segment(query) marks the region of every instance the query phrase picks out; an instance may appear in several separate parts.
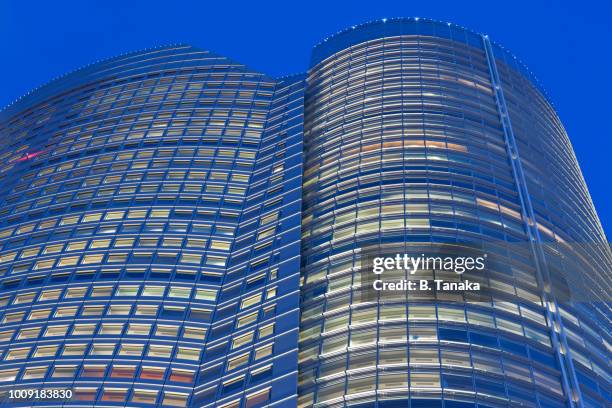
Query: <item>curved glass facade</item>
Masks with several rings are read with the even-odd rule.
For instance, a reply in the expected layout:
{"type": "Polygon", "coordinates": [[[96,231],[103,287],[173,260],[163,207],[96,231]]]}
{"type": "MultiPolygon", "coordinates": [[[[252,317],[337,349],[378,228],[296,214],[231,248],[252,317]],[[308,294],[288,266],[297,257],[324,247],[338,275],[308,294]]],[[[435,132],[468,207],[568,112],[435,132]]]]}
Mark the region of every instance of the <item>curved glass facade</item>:
{"type": "MultiPolygon", "coordinates": [[[[0,254],[1,304],[0,331],[2,398],[6,406],[20,405],[8,390],[50,388],[73,390],[69,403],[81,405],[123,405],[203,406],[211,403],[254,406],[277,401],[290,401],[295,394],[295,369],[298,307],[300,218],[302,77],[274,80],[225,58],[186,46],[175,46],[132,54],[87,67],[41,89],[3,112],[2,141],[0,254]]],[[[57,401],[40,399],[39,404],[58,405],[57,401]]]]}
{"type": "MultiPolygon", "coordinates": [[[[414,18],[373,22],[338,33],[314,47],[309,73],[274,79],[224,57],[186,45],[163,47],[124,55],[83,68],[47,84],[0,112],[0,406],[12,406],[327,407],[603,407],[610,403],[610,251],[564,128],[534,77],[516,59],[485,36],[448,24],[414,18]],[[440,249],[467,248],[491,255],[485,271],[461,275],[487,286],[486,297],[441,292],[370,299],[363,297],[365,260],[372,248],[398,248],[407,253],[425,245],[440,249]],[[19,397],[18,390],[71,390],[72,397],[19,397]]],[[[418,271],[428,279],[461,280],[456,274],[434,269],[418,271]]]]}
{"type": "MultiPolygon", "coordinates": [[[[304,165],[301,317],[299,406],[409,406],[415,407],[604,406],[609,399],[609,373],[605,357],[609,350],[609,277],[612,258],[567,137],[555,113],[527,71],[487,37],[447,24],[417,19],[401,19],[369,23],[334,35],[315,47],[305,95],[304,165]],[[361,297],[364,259],[367,248],[391,246],[409,249],[422,242],[441,247],[448,244],[467,245],[497,256],[481,277],[491,292],[488,300],[442,294],[370,301],[361,297]],[[565,256],[578,253],[585,264],[568,265],[565,256]],[[592,290],[598,294],[599,305],[588,303],[592,290]],[[593,281],[573,287],[585,274],[593,281]]],[[[429,279],[448,279],[447,272],[439,270],[419,271],[429,279]]]]}

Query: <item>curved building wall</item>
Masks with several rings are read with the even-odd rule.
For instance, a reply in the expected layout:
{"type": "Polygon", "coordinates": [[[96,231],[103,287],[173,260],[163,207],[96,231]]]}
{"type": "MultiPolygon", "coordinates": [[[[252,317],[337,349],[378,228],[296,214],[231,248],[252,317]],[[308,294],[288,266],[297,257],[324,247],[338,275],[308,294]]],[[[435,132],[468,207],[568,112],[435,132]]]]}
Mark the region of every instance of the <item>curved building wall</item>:
{"type": "Polygon", "coordinates": [[[303,74],[278,80],[269,109],[242,210],[231,255],[208,339],[192,406],[254,407],[267,406],[295,406],[297,387],[297,344],[299,320],[299,289],[303,114],[303,74]]]}
{"type": "Polygon", "coordinates": [[[610,283],[612,256],[564,128],[534,77],[510,54],[484,36],[453,25],[418,19],[394,19],[369,23],[336,34],[314,47],[309,74],[273,79],[226,58],[184,44],[127,54],[88,66],[41,87],[0,112],[0,406],[32,406],[32,399],[12,399],[11,389],[72,390],[72,399],[37,398],[36,406],[311,407],[604,407],[610,400],[610,283]],[[363,295],[369,258],[375,250],[409,253],[423,247],[475,251],[489,255],[486,271],[461,275],[433,269],[418,271],[422,279],[474,280],[487,288],[483,295],[435,292],[372,299],[363,295]]]}
{"type": "Polygon", "coordinates": [[[538,239],[541,243],[545,268],[558,311],[557,322],[563,328],[560,332],[561,340],[568,352],[576,384],[575,389],[586,406],[598,406],[610,397],[610,379],[607,362],[609,353],[610,335],[608,322],[610,314],[609,295],[612,291],[610,280],[612,257],[609,246],[592,203],[586,184],[583,178],[568,137],[554,109],[536,88],[525,78],[512,69],[507,60],[500,55],[497,64],[517,146],[533,211],[532,219],[536,221],[538,239]]]}
{"type": "MultiPolygon", "coordinates": [[[[299,213],[286,209],[298,206],[301,168],[294,155],[301,150],[301,77],[276,81],[232,61],[188,46],[176,46],[135,53],[93,65],[49,84],[3,111],[1,124],[0,213],[0,368],[3,405],[14,406],[31,403],[10,398],[9,389],[71,389],[74,394],[65,404],[94,405],[213,406],[218,400],[233,406],[243,400],[250,406],[291,400],[295,394],[295,364],[289,364],[297,347],[297,303],[299,252],[299,213]],[[243,239],[247,223],[252,230],[261,229],[258,245],[243,239]],[[254,266],[239,255],[254,250],[263,261],[254,266]],[[286,183],[279,189],[269,185],[271,172],[286,183]],[[270,116],[275,127],[265,129],[270,116]]],[[[60,406],[65,400],[40,399],[39,405],[60,406]]]]}
{"type": "MultiPolygon", "coordinates": [[[[570,279],[555,276],[554,263],[560,256],[551,254],[541,231],[565,231],[577,241],[602,244],[605,240],[565,133],[555,113],[530,78],[509,55],[484,37],[450,25],[420,19],[377,21],[333,35],[315,48],[306,91],[303,237],[299,406],[405,406],[409,399],[413,407],[524,406],[603,406],[609,387],[604,366],[580,366],[587,377],[578,375],[567,350],[575,347],[561,316],[573,314],[559,306],[553,286],[570,279]],[[493,293],[489,302],[443,297],[368,302],[359,297],[365,248],[392,244],[409,249],[413,243],[467,243],[497,256],[482,278],[493,293]],[[579,394],[584,386],[591,388],[590,397],[579,394]],[[552,183],[540,175],[564,181],[552,183]],[[554,208],[565,204],[564,214],[554,208]],[[548,187],[534,192],[536,184],[548,187]],[[536,175],[529,163],[542,171],[536,175]]],[[[609,267],[609,247],[590,245],[582,255],[605,261],[602,268],[609,267]]],[[[592,340],[594,359],[601,365],[610,331],[592,340]]],[[[593,276],[600,283],[609,272],[584,265],[570,272],[593,276]]],[[[591,316],[591,323],[610,315],[605,304],[591,316]]],[[[588,291],[575,291],[576,300],[585,301],[588,291]]],[[[447,279],[443,272],[433,270],[428,277],[447,279]]]]}

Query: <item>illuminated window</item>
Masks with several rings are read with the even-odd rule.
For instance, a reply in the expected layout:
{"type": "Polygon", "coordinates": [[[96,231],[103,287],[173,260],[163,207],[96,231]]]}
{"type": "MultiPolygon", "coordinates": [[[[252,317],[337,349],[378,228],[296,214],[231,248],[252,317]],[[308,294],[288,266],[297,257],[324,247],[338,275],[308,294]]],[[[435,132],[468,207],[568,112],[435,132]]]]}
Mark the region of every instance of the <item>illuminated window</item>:
{"type": "Polygon", "coordinates": [[[107,257],[107,262],[112,263],[125,263],[127,260],[127,254],[123,253],[116,253],[112,254],[109,254],[108,259],[107,257]]]}
{"type": "Polygon", "coordinates": [[[264,326],[259,328],[259,331],[258,338],[263,338],[273,334],[274,332],[274,323],[264,326]]]}
{"type": "Polygon", "coordinates": [[[102,263],[103,258],[104,254],[96,254],[92,255],[85,255],[80,263],[84,265],[87,264],[97,264],[102,263]]]}
{"type": "Polygon", "coordinates": [[[113,289],[111,286],[96,286],[98,287],[94,287],[90,295],[92,297],[110,297],[113,289]]]}
{"type": "Polygon", "coordinates": [[[140,378],[146,380],[157,380],[155,381],[163,380],[165,373],[166,369],[165,368],[157,367],[143,366],[140,373],[140,378]]]}
{"type": "Polygon", "coordinates": [[[4,331],[0,332],[0,341],[5,342],[5,341],[9,341],[12,339],[14,332],[15,331],[12,330],[8,331],[4,331]]]}
{"type": "Polygon", "coordinates": [[[7,313],[2,321],[3,324],[10,323],[19,322],[23,319],[24,313],[25,312],[18,312],[16,313],[7,313]]]}
{"type": "Polygon", "coordinates": [[[69,326],[67,325],[59,325],[57,326],[49,326],[46,330],[45,334],[43,335],[46,337],[61,336],[65,336],[67,332],[69,326]]]}
{"type": "Polygon", "coordinates": [[[0,370],[0,382],[5,382],[14,381],[16,378],[19,371],[18,369],[14,369],[10,370],[0,370]]]}
{"type": "Polygon", "coordinates": [[[87,241],[77,241],[69,243],[66,249],[68,251],[82,250],[86,247],[87,243],[87,241]]]}
{"type": "Polygon", "coordinates": [[[35,310],[31,312],[28,318],[28,320],[48,319],[49,315],[50,315],[51,311],[50,309],[44,309],[40,310],[35,310]]]}
{"type": "Polygon", "coordinates": [[[131,305],[111,305],[107,311],[107,315],[129,315],[131,311],[131,305]]]}
{"type": "Polygon", "coordinates": [[[24,348],[12,349],[6,354],[4,360],[13,360],[22,359],[26,358],[29,354],[30,350],[31,350],[29,346],[24,348]]]}
{"type": "Polygon", "coordinates": [[[108,248],[110,244],[110,239],[94,239],[89,246],[90,249],[108,248]]]}
{"type": "Polygon", "coordinates": [[[72,331],[71,335],[93,335],[96,325],[94,324],[75,324],[72,331]]]}
{"type": "Polygon", "coordinates": [[[166,390],[163,394],[163,398],[162,405],[172,406],[177,407],[186,407],[187,403],[188,394],[179,393],[171,392],[166,392],[166,390]]]}
{"type": "Polygon", "coordinates": [[[247,344],[251,343],[253,341],[254,333],[255,332],[251,332],[240,336],[233,339],[232,344],[232,349],[235,349],[247,344]]]}
{"type": "Polygon", "coordinates": [[[158,324],[156,327],[155,335],[158,336],[177,337],[179,327],[177,326],[162,325],[158,324]]]}
{"type": "Polygon", "coordinates": [[[123,324],[105,323],[103,323],[100,329],[98,334],[103,335],[119,335],[122,333],[123,329],[123,324]]]}
{"type": "Polygon", "coordinates": [[[266,290],[266,299],[270,299],[275,297],[277,292],[277,289],[278,288],[274,287],[266,290]]]}
{"type": "Polygon", "coordinates": [[[270,398],[270,389],[269,388],[249,395],[247,395],[246,399],[245,408],[253,408],[262,406],[268,403],[270,398]]]}
{"type": "Polygon", "coordinates": [[[278,218],[279,213],[277,212],[272,213],[261,218],[260,224],[263,225],[276,221],[278,218]]]}
{"type": "Polygon", "coordinates": [[[260,232],[257,237],[257,240],[261,240],[269,237],[274,235],[276,230],[276,227],[271,227],[273,228],[268,228],[260,232]]]}
{"type": "Polygon", "coordinates": [[[256,349],[254,358],[255,360],[259,360],[269,356],[272,355],[272,344],[270,344],[256,349]]]}
{"type": "Polygon", "coordinates": [[[162,246],[167,247],[180,247],[182,246],[183,240],[182,238],[164,238],[162,242],[162,246]]]}
{"type": "Polygon", "coordinates": [[[124,238],[120,239],[116,239],[114,246],[115,247],[129,247],[133,246],[134,242],[134,238],[124,238]]]}
{"type": "Polygon", "coordinates": [[[469,353],[465,352],[444,350],[441,353],[441,363],[444,365],[455,366],[459,366],[468,368],[471,367],[469,353]]]}
{"type": "Polygon", "coordinates": [[[115,344],[102,344],[98,343],[93,345],[91,349],[89,354],[92,355],[98,355],[109,356],[113,355],[115,348],[115,344]]]}
{"type": "Polygon", "coordinates": [[[225,266],[226,264],[227,258],[223,257],[213,256],[208,255],[206,260],[206,264],[208,265],[217,266],[225,266]]]}
{"type": "Polygon", "coordinates": [[[97,388],[89,387],[75,387],[73,395],[73,399],[76,401],[94,401],[96,397],[97,392],[97,388]]]}
{"type": "Polygon", "coordinates": [[[156,316],[157,314],[158,308],[157,306],[147,305],[137,305],[136,311],[136,315],[143,316],[156,316]]]}
{"type": "Polygon", "coordinates": [[[426,373],[410,372],[410,382],[411,388],[440,388],[440,379],[438,373],[426,373]]]}
{"type": "Polygon", "coordinates": [[[111,211],[107,212],[104,218],[106,220],[114,220],[123,219],[125,212],[123,211],[111,211]]]}
{"type": "Polygon", "coordinates": [[[31,257],[38,255],[38,253],[40,249],[37,247],[38,248],[33,248],[25,250],[22,251],[20,257],[20,258],[24,258],[31,257]]]}
{"type": "Polygon", "coordinates": [[[16,256],[16,252],[10,252],[12,253],[7,253],[0,255],[0,263],[9,262],[14,260],[16,256]]]}
{"type": "Polygon", "coordinates": [[[147,210],[129,210],[127,218],[133,219],[134,218],[145,218],[147,214],[147,210]]]}
{"type": "Polygon", "coordinates": [[[55,226],[57,222],[57,220],[53,219],[54,220],[50,220],[42,222],[39,224],[38,229],[44,229],[51,228],[55,226]]]}
{"type": "Polygon", "coordinates": [[[225,241],[213,240],[212,240],[210,244],[210,248],[215,250],[219,250],[228,251],[230,248],[230,243],[225,241]]]}
{"type": "Polygon", "coordinates": [[[12,303],[15,304],[30,303],[33,301],[36,294],[35,292],[31,292],[29,293],[16,295],[12,303]]]}
{"type": "Polygon", "coordinates": [[[189,298],[191,294],[191,288],[179,287],[171,287],[168,296],[171,297],[185,298],[189,298]]]}
{"type": "Polygon", "coordinates": [[[126,398],[127,393],[127,389],[117,388],[104,388],[103,394],[101,399],[102,401],[119,402],[124,402],[126,398]]]}
{"type": "Polygon", "coordinates": [[[50,254],[59,253],[62,249],[64,245],[65,244],[57,244],[55,245],[50,245],[46,246],[44,250],[43,249],[43,254],[50,254]]]}
{"type": "Polygon", "coordinates": [[[262,296],[261,292],[257,294],[253,295],[246,298],[242,300],[240,309],[245,309],[249,307],[259,303],[261,300],[262,296]]]}
{"type": "Polygon", "coordinates": [[[69,257],[61,257],[57,265],[58,267],[67,266],[73,266],[77,264],[79,257],[77,256],[73,256],[69,257]]]}
{"type": "Polygon", "coordinates": [[[52,378],[73,378],[75,375],[76,370],[77,366],[75,365],[56,365],[54,369],[52,374],[52,378]]]}
{"type": "Polygon", "coordinates": [[[132,335],[139,335],[148,336],[150,332],[151,325],[147,324],[140,324],[130,323],[128,327],[127,334],[132,335]]]}
{"type": "Polygon", "coordinates": [[[165,292],[165,287],[163,286],[157,286],[145,285],[144,289],[142,293],[142,296],[146,296],[163,297],[165,292]]]}
{"type": "Polygon", "coordinates": [[[436,317],[435,308],[432,306],[421,306],[411,305],[409,308],[409,319],[435,319],[436,317]]]}
{"type": "Polygon", "coordinates": [[[200,264],[202,259],[202,255],[198,254],[182,253],[180,258],[180,262],[182,263],[195,264],[200,264]]]}
{"type": "Polygon", "coordinates": [[[92,214],[87,214],[83,216],[82,223],[91,222],[96,222],[100,220],[102,215],[102,213],[90,213],[92,214]]]}
{"type": "Polygon", "coordinates": [[[39,302],[51,300],[57,300],[61,294],[61,290],[44,290],[40,295],[38,299],[39,302]]]}
{"type": "Polygon", "coordinates": [[[200,300],[211,301],[215,301],[217,292],[215,290],[205,289],[199,289],[199,287],[196,291],[196,295],[195,298],[200,300]]]}
{"type": "Polygon", "coordinates": [[[128,296],[132,297],[137,295],[139,287],[140,286],[126,285],[120,285],[117,289],[115,293],[115,296],[128,296]]]}
{"type": "Polygon", "coordinates": [[[104,377],[104,376],[106,369],[106,365],[84,365],[83,369],[81,373],[81,377],[85,377],[100,378],[104,377]]]}
{"type": "Polygon", "coordinates": [[[176,358],[181,359],[196,361],[200,361],[200,351],[199,349],[184,347],[178,347],[178,351],[176,357],[176,358]]]}
{"type": "Polygon", "coordinates": [[[130,344],[124,343],[123,345],[122,343],[119,353],[119,355],[124,356],[135,356],[139,357],[142,356],[144,345],[140,344],[130,344]]]}
{"type": "Polygon", "coordinates": [[[150,357],[167,358],[165,359],[170,358],[173,348],[172,346],[153,345],[149,345],[147,356],[150,357]]]}
{"type": "Polygon", "coordinates": [[[37,367],[27,367],[22,377],[22,380],[35,379],[39,379],[44,378],[48,370],[48,366],[41,366],[37,367]]]}
{"type": "Polygon", "coordinates": [[[62,356],[82,356],[84,353],[86,348],[86,344],[68,344],[64,346],[64,349],[62,353],[62,356]]]}
{"type": "Polygon", "coordinates": [[[81,315],[85,317],[86,316],[101,316],[104,310],[104,306],[84,306],[82,310],[81,315]]]}
{"type": "Polygon", "coordinates": [[[189,327],[185,327],[184,331],[183,332],[183,337],[186,338],[204,340],[206,332],[206,328],[189,327]]]}
{"type": "Polygon", "coordinates": [[[55,259],[48,259],[50,260],[37,261],[34,266],[33,269],[34,270],[48,269],[52,267],[55,262],[55,259]]]}
{"type": "Polygon", "coordinates": [[[258,312],[255,312],[238,318],[237,323],[237,328],[239,328],[250,324],[257,321],[258,312]]]}
{"type": "Polygon", "coordinates": [[[134,378],[136,370],[136,366],[114,365],[110,373],[110,377],[113,378],[134,378]]]}
{"type": "Polygon", "coordinates": [[[77,288],[69,288],[66,293],[64,297],[67,299],[72,298],[80,298],[84,297],[87,290],[87,288],[85,287],[79,287],[77,288]]]}
{"type": "Polygon", "coordinates": [[[80,217],[81,216],[66,216],[68,217],[63,217],[60,222],[60,225],[63,226],[68,225],[72,225],[77,223],[80,217]]]}
{"type": "Polygon", "coordinates": [[[29,225],[24,225],[20,227],[16,230],[15,235],[17,235],[33,231],[34,229],[35,224],[27,224],[29,225]]]}
{"type": "Polygon", "coordinates": [[[172,368],[169,380],[171,381],[187,383],[192,383],[194,378],[194,371],[188,370],[172,368]]]}
{"type": "Polygon", "coordinates": [[[31,329],[22,329],[19,333],[17,337],[18,340],[30,339],[38,337],[41,329],[39,328],[33,328],[31,329]]]}
{"type": "Polygon", "coordinates": [[[245,365],[248,363],[249,359],[249,353],[245,353],[237,357],[228,360],[227,367],[227,371],[230,371],[245,365]]]}
{"type": "Polygon", "coordinates": [[[438,320],[448,320],[452,321],[466,323],[465,313],[463,309],[447,308],[439,306],[438,309],[438,320]]]}
{"type": "Polygon", "coordinates": [[[206,242],[206,240],[200,239],[196,239],[188,238],[187,241],[187,245],[185,245],[189,248],[196,248],[201,249],[205,248],[206,242]]]}
{"type": "Polygon", "coordinates": [[[150,390],[134,389],[132,395],[131,402],[137,403],[148,404],[155,404],[158,394],[158,390],[150,390]]]}
{"type": "Polygon", "coordinates": [[[149,216],[151,218],[168,218],[169,216],[170,210],[164,209],[166,210],[162,210],[156,209],[155,210],[151,210],[151,212],[149,216]]]}

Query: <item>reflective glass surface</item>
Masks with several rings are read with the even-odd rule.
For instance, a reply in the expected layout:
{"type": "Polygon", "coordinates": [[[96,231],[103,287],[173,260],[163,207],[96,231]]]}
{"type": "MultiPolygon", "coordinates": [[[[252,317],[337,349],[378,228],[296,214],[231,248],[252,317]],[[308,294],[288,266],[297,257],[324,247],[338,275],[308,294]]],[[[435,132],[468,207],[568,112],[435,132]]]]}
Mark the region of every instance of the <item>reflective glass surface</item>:
{"type": "Polygon", "coordinates": [[[2,399],[5,405],[19,403],[6,392],[10,388],[56,388],[73,390],[72,404],[200,406],[213,402],[251,406],[294,398],[297,337],[300,220],[302,76],[274,80],[227,59],[187,46],[176,46],[131,54],[91,66],[49,85],[2,113],[0,267],[2,316],[0,322],[2,399]]]}
{"type": "MultiPolygon", "coordinates": [[[[307,83],[305,106],[302,268],[299,406],[422,406],[426,407],[511,406],[548,407],[575,406],[604,406],[609,400],[609,371],[605,358],[609,342],[609,283],[611,255],[563,127],[539,86],[515,58],[485,37],[451,25],[420,19],[397,19],[369,23],[346,30],[328,38],[315,47],[307,83]],[[464,295],[410,296],[402,300],[381,298],[373,302],[360,296],[366,248],[392,245],[409,250],[414,243],[466,244],[497,255],[482,277],[492,291],[490,301],[474,300],[464,295]]],[[[429,278],[448,279],[444,271],[428,270],[429,278]]]]}
{"type": "MultiPolygon", "coordinates": [[[[522,64],[489,38],[457,26],[418,18],[375,21],[337,33],[314,47],[309,73],[274,79],[222,56],[182,44],[128,54],[90,65],[41,87],[0,112],[0,406],[9,406],[332,407],[490,407],[604,407],[610,403],[610,268],[612,256],[566,132],[539,84],[522,64]],[[412,248],[421,245],[466,245],[496,257],[476,279],[491,290],[487,299],[441,293],[369,300],[361,296],[365,253],[372,247],[412,248]],[[74,392],[70,399],[20,400],[10,393],[19,389],[62,389],[74,392]]],[[[420,271],[433,279],[460,279],[436,268],[420,271]]]]}

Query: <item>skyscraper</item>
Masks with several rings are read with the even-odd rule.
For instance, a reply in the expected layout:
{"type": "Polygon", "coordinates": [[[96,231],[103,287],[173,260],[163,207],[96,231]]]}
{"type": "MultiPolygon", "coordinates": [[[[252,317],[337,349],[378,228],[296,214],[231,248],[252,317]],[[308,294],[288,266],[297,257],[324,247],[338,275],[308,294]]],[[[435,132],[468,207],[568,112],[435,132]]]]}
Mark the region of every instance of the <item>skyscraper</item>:
{"type": "MultiPolygon", "coordinates": [[[[93,406],[257,407],[262,406],[341,407],[602,407],[609,403],[610,269],[612,257],[565,131],[537,81],[513,56],[484,36],[453,25],[420,19],[374,21],[336,34],[315,46],[308,74],[274,79],[214,53],[180,45],[136,52],[91,65],[52,82],[26,96],[0,113],[0,388],[3,406],[93,406]],[[492,255],[486,271],[477,277],[487,286],[487,296],[473,299],[470,294],[363,298],[365,255],[372,248],[399,247],[406,251],[421,244],[440,248],[462,244],[492,255]]],[[[419,272],[429,279],[453,279],[436,268],[419,272]]]]}
{"type": "MultiPolygon", "coordinates": [[[[17,382],[20,388],[54,387],[73,390],[72,403],[160,404],[170,406],[198,406],[214,401],[246,400],[248,407],[263,401],[285,401],[295,397],[297,342],[300,222],[302,77],[274,80],[227,59],[187,46],[176,46],[134,53],[94,65],[47,85],[4,112],[2,167],[2,300],[3,382],[17,382]]],[[[6,405],[19,402],[6,393],[6,405]]]]}
{"type": "MultiPolygon", "coordinates": [[[[305,98],[302,279],[306,282],[301,291],[300,396],[303,405],[319,404],[403,406],[409,397],[412,407],[515,406],[603,406],[609,395],[607,360],[609,333],[610,253],[566,134],[554,111],[534,79],[513,57],[486,37],[448,24],[414,19],[379,21],[339,33],[315,46],[305,98]],[[359,296],[363,250],[371,245],[404,245],[423,243],[468,243],[498,257],[482,276],[491,292],[489,302],[446,296],[370,302],[359,296]],[[561,258],[575,252],[582,254],[585,265],[562,264],[561,258]],[[562,295],[571,286],[573,305],[562,295]],[[590,279],[591,292],[578,281],[590,279]]],[[[445,278],[444,271],[430,271],[429,278],[445,278]]]]}

